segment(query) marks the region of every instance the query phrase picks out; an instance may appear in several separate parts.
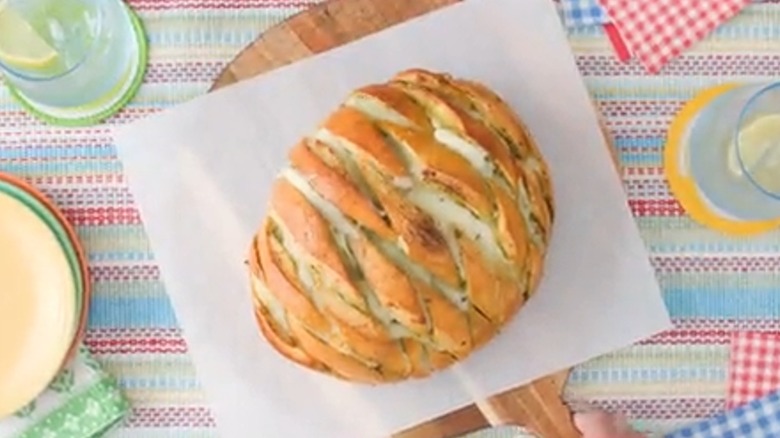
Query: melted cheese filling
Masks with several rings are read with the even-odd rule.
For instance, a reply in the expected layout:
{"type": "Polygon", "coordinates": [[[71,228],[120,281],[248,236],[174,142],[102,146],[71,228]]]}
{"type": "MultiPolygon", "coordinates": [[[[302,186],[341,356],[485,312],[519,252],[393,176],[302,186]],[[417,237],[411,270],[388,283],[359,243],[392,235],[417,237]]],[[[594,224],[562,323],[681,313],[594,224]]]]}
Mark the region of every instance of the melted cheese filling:
{"type": "Polygon", "coordinates": [[[356,109],[375,120],[391,122],[403,126],[412,126],[411,121],[393,109],[388,107],[382,102],[372,96],[356,93],[350,96],[345,103],[346,106],[356,109]]]}
{"type": "MultiPolygon", "coordinates": [[[[442,281],[425,268],[413,262],[403,250],[403,242],[383,240],[369,231],[362,229],[333,204],[318,194],[312,187],[306,177],[289,166],[279,176],[290,182],[322,215],[330,224],[334,239],[355,285],[365,298],[369,310],[388,330],[393,338],[412,337],[411,333],[396,321],[388,310],[382,306],[372,288],[365,280],[348,244],[348,239],[364,234],[392,263],[417,280],[425,283],[437,290],[462,311],[467,311],[470,305],[466,291],[452,286],[442,281]]],[[[497,240],[497,232],[492,224],[482,220],[443,191],[422,182],[423,167],[411,149],[388,138],[387,144],[404,159],[409,175],[395,178],[390,182],[406,195],[406,199],[427,213],[435,221],[445,240],[462,276],[463,268],[456,233],[460,232],[476,244],[491,264],[508,262],[497,240]]],[[[435,129],[434,138],[442,145],[462,156],[484,178],[496,181],[504,189],[509,190],[508,183],[501,178],[494,160],[484,149],[452,130],[443,127],[434,117],[430,120],[435,129]]],[[[379,214],[386,216],[365,180],[353,157],[368,158],[359,147],[321,127],[313,137],[329,147],[340,160],[350,178],[364,194],[372,200],[379,214]]],[[[403,126],[413,126],[412,122],[374,97],[357,93],[348,98],[346,105],[360,111],[374,120],[394,123],[403,126]]],[[[295,245],[289,235],[284,239],[284,246],[296,263],[298,276],[317,307],[323,305],[314,286],[311,270],[316,261],[295,245]]],[[[531,220],[532,214],[529,195],[521,183],[513,194],[534,243],[541,244],[542,236],[531,220]]],[[[273,318],[283,327],[287,327],[282,307],[266,288],[258,288],[258,297],[268,308],[273,318]]],[[[535,172],[540,170],[540,163],[534,159],[519,163],[527,170],[535,172]]]]}

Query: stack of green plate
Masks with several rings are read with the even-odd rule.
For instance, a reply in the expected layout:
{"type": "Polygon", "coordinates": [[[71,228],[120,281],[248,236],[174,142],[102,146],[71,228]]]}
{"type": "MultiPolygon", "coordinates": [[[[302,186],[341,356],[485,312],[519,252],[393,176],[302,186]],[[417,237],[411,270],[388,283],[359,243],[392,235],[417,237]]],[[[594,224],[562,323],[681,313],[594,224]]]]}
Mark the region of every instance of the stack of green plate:
{"type": "Polygon", "coordinates": [[[50,381],[77,351],[87,318],[90,290],[90,284],[83,252],[72,228],[57,209],[39,192],[22,181],[0,173],[0,418],[10,415],[29,403],[45,390],[50,381]]]}

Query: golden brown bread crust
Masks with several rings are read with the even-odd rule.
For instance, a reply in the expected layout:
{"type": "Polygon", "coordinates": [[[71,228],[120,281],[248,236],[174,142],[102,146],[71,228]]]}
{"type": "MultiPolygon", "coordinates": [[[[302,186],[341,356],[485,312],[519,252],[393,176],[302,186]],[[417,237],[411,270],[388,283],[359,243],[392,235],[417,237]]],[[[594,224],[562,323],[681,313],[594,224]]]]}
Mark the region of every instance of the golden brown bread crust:
{"type": "Polygon", "coordinates": [[[490,340],[526,302],[539,284],[554,219],[553,194],[548,169],[535,143],[515,113],[496,94],[479,84],[416,68],[400,73],[386,83],[370,85],[356,90],[315,132],[291,149],[288,166],[273,184],[268,213],[253,241],[248,263],[256,317],[262,334],[277,351],[298,364],[342,379],[373,384],[422,377],[459,361],[490,340]]]}

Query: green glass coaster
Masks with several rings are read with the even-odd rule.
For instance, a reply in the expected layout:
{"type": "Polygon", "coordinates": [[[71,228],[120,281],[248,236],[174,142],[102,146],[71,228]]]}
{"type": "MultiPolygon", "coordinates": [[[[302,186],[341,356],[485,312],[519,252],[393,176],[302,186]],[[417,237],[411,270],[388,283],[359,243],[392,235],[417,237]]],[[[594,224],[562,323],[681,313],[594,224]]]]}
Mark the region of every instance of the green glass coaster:
{"type": "Polygon", "coordinates": [[[26,111],[45,122],[54,125],[71,127],[95,125],[115,114],[127,104],[137,93],[143,81],[147,66],[148,58],[148,45],[145,30],[139,17],[129,6],[124,5],[130,18],[137,42],[138,52],[134,63],[129,70],[127,78],[99,100],[81,106],[64,108],[43,105],[28,99],[6,80],[6,84],[12,97],[23,106],[26,111]]]}

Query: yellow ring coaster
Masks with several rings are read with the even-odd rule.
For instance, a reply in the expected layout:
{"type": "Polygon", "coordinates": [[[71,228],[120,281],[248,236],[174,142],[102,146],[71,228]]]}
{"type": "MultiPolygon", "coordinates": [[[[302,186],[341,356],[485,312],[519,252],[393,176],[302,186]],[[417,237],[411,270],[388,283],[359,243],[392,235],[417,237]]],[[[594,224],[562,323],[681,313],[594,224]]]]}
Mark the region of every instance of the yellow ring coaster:
{"type": "Polygon", "coordinates": [[[699,189],[695,181],[690,174],[688,164],[689,160],[688,139],[692,123],[701,110],[706,108],[716,97],[740,85],[735,83],[729,83],[706,89],[698,94],[681,109],[669,127],[664,153],[664,171],[672,193],[692,219],[708,227],[726,234],[744,236],[766,232],[780,227],[780,218],[776,219],[759,221],[744,221],[725,216],[716,211],[699,189]]]}

